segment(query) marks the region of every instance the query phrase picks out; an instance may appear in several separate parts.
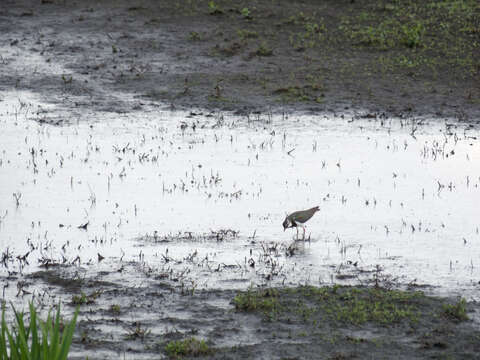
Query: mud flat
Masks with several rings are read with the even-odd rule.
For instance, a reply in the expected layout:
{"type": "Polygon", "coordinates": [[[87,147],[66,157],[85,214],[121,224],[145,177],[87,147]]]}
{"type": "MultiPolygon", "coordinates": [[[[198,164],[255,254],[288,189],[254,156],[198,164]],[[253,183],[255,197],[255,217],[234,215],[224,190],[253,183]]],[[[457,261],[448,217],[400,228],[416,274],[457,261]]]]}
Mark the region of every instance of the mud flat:
{"type": "MultiPolygon", "coordinates": [[[[480,54],[478,19],[480,11],[477,1],[346,1],[240,1],[136,1],[133,6],[130,1],[7,0],[0,10],[1,90],[13,88],[37,92],[50,102],[64,106],[74,119],[92,111],[113,111],[121,113],[160,103],[189,109],[194,106],[248,113],[252,111],[275,112],[359,109],[396,115],[432,114],[469,121],[478,120],[480,92],[479,84],[480,54]]],[[[64,118],[44,121],[68,121],[64,118]]]]}

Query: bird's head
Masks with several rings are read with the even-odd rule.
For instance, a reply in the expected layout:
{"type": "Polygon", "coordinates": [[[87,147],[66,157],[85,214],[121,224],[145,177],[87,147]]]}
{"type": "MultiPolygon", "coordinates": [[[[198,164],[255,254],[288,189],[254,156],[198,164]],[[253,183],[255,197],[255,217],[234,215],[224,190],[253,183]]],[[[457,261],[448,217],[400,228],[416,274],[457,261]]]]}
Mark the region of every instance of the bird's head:
{"type": "Polygon", "coordinates": [[[290,228],[291,223],[288,218],[289,217],[285,218],[285,221],[284,219],[282,226],[283,224],[284,232],[289,226],[290,228]]]}

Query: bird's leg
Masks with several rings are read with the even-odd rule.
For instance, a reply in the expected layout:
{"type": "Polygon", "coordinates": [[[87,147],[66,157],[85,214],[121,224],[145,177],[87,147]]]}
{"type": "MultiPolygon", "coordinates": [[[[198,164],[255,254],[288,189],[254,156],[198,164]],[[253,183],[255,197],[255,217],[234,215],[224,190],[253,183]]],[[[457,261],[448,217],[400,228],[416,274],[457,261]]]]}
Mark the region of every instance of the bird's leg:
{"type": "Polygon", "coordinates": [[[298,226],[296,226],[296,238],[298,241],[298,226]]]}
{"type": "Polygon", "coordinates": [[[305,240],[305,238],[306,226],[303,226],[303,240],[305,240]]]}

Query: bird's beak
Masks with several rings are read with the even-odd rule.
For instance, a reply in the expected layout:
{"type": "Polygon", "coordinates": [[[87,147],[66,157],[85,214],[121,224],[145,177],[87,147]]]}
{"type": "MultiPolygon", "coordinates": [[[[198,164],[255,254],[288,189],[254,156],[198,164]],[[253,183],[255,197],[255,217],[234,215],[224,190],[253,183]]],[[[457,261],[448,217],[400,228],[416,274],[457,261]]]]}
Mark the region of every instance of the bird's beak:
{"type": "Polygon", "coordinates": [[[285,226],[284,228],[284,232],[286,230],[285,226]]]}

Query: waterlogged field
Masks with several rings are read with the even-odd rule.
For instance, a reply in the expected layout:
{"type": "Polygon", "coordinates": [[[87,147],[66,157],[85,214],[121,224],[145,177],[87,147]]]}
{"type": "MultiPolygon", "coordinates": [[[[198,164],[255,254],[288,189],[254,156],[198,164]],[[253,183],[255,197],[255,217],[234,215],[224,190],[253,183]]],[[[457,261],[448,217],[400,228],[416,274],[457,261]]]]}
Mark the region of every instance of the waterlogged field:
{"type": "Polygon", "coordinates": [[[49,307],[61,305],[61,329],[79,309],[69,359],[152,359],[197,357],[205,359],[374,359],[477,358],[480,351],[479,262],[479,156],[478,1],[279,1],[135,1],[16,1],[0,8],[0,289],[8,326],[16,326],[11,305],[27,311],[31,300],[40,319],[46,320],[49,307]],[[315,206],[321,209],[307,224],[306,239],[295,242],[295,229],[282,230],[285,214],[315,206]]]}
{"type": "MultiPolygon", "coordinates": [[[[451,296],[460,295],[469,300],[478,300],[480,253],[478,206],[480,199],[480,133],[474,126],[441,119],[389,119],[366,113],[303,115],[244,115],[156,110],[125,114],[102,113],[83,121],[69,120],[69,125],[53,126],[43,121],[55,108],[39,102],[29,93],[2,96],[0,103],[0,271],[3,299],[21,304],[33,297],[45,304],[59,302],[97,306],[79,326],[83,331],[76,350],[79,357],[99,342],[91,337],[142,339],[151,333],[188,330],[181,321],[219,308],[232,308],[233,291],[259,285],[277,286],[390,283],[400,287],[426,286],[427,292],[451,296]],[[306,241],[296,241],[293,228],[284,232],[281,225],[286,213],[319,205],[321,210],[307,224],[306,241]],[[123,309],[134,306],[137,287],[151,304],[165,303],[162,321],[154,321],[145,309],[134,318],[123,309]],[[200,291],[225,291],[232,296],[206,296],[197,312],[187,311],[189,297],[200,291]],[[122,318],[128,326],[105,321],[106,314],[122,318]],[[177,297],[165,299],[166,286],[177,297]],[[119,298],[120,287],[130,292],[119,298]]],[[[106,345],[96,354],[107,358],[121,352],[136,351],[134,358],[149,358],[133,342],[123,346],[106,345]]],[[[223,346],[256,342],[255,323],[241,333],[217,343],[223,346]]],[[[200,336],[216,329],[214,325],[205,325],[200,336]]]]}

